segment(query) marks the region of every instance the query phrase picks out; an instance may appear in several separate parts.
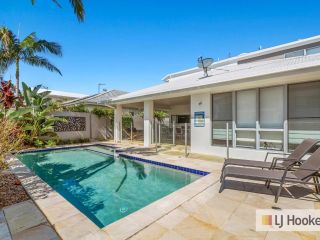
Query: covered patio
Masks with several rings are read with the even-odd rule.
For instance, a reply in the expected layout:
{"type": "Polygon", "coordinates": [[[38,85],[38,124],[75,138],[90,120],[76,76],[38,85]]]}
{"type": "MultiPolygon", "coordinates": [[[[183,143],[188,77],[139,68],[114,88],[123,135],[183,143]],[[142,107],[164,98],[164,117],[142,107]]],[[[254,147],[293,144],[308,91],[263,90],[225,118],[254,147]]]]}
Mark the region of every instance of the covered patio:
{"type": "MultiPolygon", "coordinates": [[[[174,97],[157,99],[131,103],[131,102],[116,104],[114,114],[114,139],[116,143],[121,142],[126,134],[123,128],[122,117],[124,112],[130,112],[133,118],[133,130],[131,131],[143,130],[142,139],[145,147],[149,147],[155,144],[167,143],[168,144],[185,144],[185,139],[188,145],[190,142],[190,112],[191,114],[190,96],[181,96],[179,97],[174,97]],[[159,122],[154,116],[154,111],[162,111],[167,113],[167,117],[159,122]],[[136,118],[143,118],[143,124],[137,124],[136,118]]],[[[132,132],[131,135],[135,135],[132,132]]]]}

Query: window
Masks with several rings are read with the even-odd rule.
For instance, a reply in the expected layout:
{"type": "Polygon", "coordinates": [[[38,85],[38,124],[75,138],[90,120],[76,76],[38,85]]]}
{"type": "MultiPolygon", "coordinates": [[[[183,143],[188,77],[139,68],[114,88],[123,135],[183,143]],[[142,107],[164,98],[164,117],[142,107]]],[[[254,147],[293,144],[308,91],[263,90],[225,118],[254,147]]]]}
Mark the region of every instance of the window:
{"type": "Polygon", "coordinates": [[[171,115],[171,122],[174,122],[178,124],[186,123],[190,123],[190,115],[171,115]]]}
{"type": "Polygon", "coordinates": [[[231,121],[232,119],[232,93],[223,93],[221,94],[217,94],[213,95],[213,121],[231,121]]]}
{"type": "Polygon", "coordinates": [[[289,149],[293,149],[306,138],[320,139],[320,81],[315,82],[311,82],[300,84],[289,85],[288,91],[289,97],[288,99],[289,103],[289,117],[288,121],[289,135],[289,149]]]}
{"type": "Polygon", "coordinates": [[[289,118],[293,119],[302,118],[320,118],[320,82],[319,81],[315,82],[312,82],[300,84],[290,85],[289,88],[289,118]]]}
{"type": "Polygon", "coordinates": [[[256,94],[256,90],[247,90],[245,91],[241,91],[237,92],[237,127],[240,128],[255,128],[256,126],[256,107],[257,101],[256,94]]]}
{"type": "Polygon", "coordinates": [[[228,133],[229,145],[233,144],[232,143],[232,93],[230,92],[228,93],[216,94],[212,96],[212,127],[213,125],[212,134],[212,143],[215,145],[225,146],[227,141],[226,142],[228,133]],[[229,131],[227,134],[226,124],[229,123],[229,131]]]}
{"type": "Polygon", "coordinates": [[[261,128],[283,128],[284,112],[284,90],[282,86],[278,86],[280,87],[273,87],[260,89],[260,124],[261,128]]]}
{"type": "Polygon", "coordinates": [[[306,55],[319,54],[320,52],[320,47],[313,47],[315,48],[310,48],[306,49],[306,55]]]}
{"type": "Polygon", "coordinates": [[[303,48],[302,50],[294,51],[295,52],[290,52],[285,54],[285,58],[289,58],[293,57],[304,56],[305,54],[303,48]]]}

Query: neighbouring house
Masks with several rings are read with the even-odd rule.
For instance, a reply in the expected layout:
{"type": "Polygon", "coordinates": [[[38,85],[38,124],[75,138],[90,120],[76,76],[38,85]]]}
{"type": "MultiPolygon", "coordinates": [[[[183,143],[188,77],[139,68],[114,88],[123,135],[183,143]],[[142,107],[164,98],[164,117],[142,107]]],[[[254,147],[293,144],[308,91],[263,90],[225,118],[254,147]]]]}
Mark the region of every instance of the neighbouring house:
{"type": "Polygon", "coordinates": [[[155,128],[153,113],[154,109],[166,109],[170,114],[170,122],[190,122],[190,136],[191,152],[226,156],[227,135],[230,147],[230,157],[261,159],[265,154],[266,150],[275,150],[287,152],[292,149],[305,138],[315,138],[320,139],[320,36],[317,36],[296,41],[240,55],[212,63],[208,69],[208,76],[204,75],[203,68],[194,68],[179,72],[169,74],[165,76],[161,84],[112,98],[111,104],[115,105],[114,123],[114,137],[116,142],[121,141],[121,117],[123,109],[139,109],[144,111],[144,146],[150,146],[154,141],[155,128]],[[227,124],[229,129],[227,134],[227,124]]]}
{"type": "MultiPolygon", "coordinates": [[[[102,117],[100,118],[91,112],[95,107],[104,108],[115,108],[109,104],[111,98],[119,96],[128,93],[120,90],[111,90],[109,91],[105,91],[101,93],[91,95],[63,102],[61,106],[68,107],[83,105],[89,112],[56,112],[55,115],[56,116],[64,117],[68,119],[68,123],[60,123],[58,128],[57,126],[55,130],[61,140],[76,139],[88,139],[103,140],[113,138],[113,124],[110,119],[102,117]]],[[[130,112],[133,116],[133,127],[135,132],[139,131],[142,132],[143,128],[143,119],[138,113],[135,109],[127,109],[126,112],[130,112]]],[[[123,128],[123,134],[124,138],[131,138],[130,133],[123,128]]]]}
{"type": "Polygon", "coordinates": [[[63,102],[67,101],[74,100],[82,98],[89,96],[88,95],[77,93],[54,90],[51,90],[42,88],[42,89],[39,90],[39,93],[46,91],[50,91],[50,95],[49,93],[50,98],[51,98],[59,102],[63,102]]]}
{"type": "Polygon", "coordinates": [[[112,98],[125,94],[129,93],[124,91],[118,90],[111,90],[109,91],[104,91],[104,92],[82,97],[68,101],[66,101],[61,105],[66,106],[72,106],[83,105],[90,111],[94,109],[94,108],[98,106],[105,107],[110,107],[112,106],[108,106],[108,104],[112,98]]]}

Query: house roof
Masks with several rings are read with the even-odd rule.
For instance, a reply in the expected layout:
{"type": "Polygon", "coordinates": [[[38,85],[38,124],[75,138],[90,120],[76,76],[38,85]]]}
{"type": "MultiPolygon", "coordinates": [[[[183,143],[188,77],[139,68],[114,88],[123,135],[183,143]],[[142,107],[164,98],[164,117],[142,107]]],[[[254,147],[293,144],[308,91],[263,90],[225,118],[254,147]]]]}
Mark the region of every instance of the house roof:
{"type": "MultiPolygon", "coordinates": [[[[300,39],[292,42],[279,45],[272,47],[259,50],[248,53],[242,53],[237,56],[229,58],[219,61],[212,63],[211,67],[218,67],[231,64],[250,59],[256,58],[262,56],[268,55],[279,52],[304,46],[311,44],[320,42],[320,35],[319,35],[308,38],[302,39],[300,39]]],[[[167,81],[168,81],[173,78],[194,73],[196,72],[200,72],[203,70],[196,67],[192,68],[182,71],[171,73],[165,76],[162,80],[167,81]]]]}
{"type": "Polygon", "coordinates": [[[223,83],[228,83],[239,80],[246,80],[259,77],[290,72],[291,71],[306,69],[317,67],[320,69],[320,55],[318,54],[306,56],[263,61],[241,64],[236,64],[236,63],[214,68],[208,71],[209,76],[203,79],[203,72],[199,71],[193,72],[187,75],[178,76],[167,82],[151,87],[143,89],[116,97],[112,99],[112,103],[128,102],[134,100],[142,100],[147,97],[164,94],[167,94],[182,91],[186,91],[210,87],[223,83]]]}
{"type": "Polygon", "coordinates": [[[61,91],[45,89],[39,89],[40,94],[41,92],[50,91],[50,96],[64,97],[69,98],[82,98],[88,96],[88,95],[77,93],[61,91]]]}
{"type": "Polygon", "coordinates": [[[102,105],[109,102],[112,98],[128,93],[128,92],[123,91],[119,90],[112,90],[104,92],[101,93],[88,96],[82,98],[69,101],[65,102],[63,105],[67,106],[81,104],[87,104],[102,105]]]}

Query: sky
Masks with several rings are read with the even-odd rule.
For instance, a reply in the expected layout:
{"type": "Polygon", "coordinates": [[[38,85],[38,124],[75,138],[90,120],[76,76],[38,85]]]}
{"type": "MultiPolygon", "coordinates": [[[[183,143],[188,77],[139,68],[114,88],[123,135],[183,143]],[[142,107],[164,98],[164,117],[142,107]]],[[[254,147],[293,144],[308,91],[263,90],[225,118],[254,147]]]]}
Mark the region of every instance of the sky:
{"type": "MultiPolygon", "coordinates": [[[[21,64],[20,79],[31,86],[42,84],[50,89],[89,94],[98,93],[98,83],[107,84],[102,88],[132,91],[162,83],[162,78],[170,73],[195,67],[199,56],[211,57],[216,60],[256,50],[260,47],[264,48],[320,34],[320,0],[239,0],[235,1],[227,0],[222,1],[208,0],[139,0],[135,1],[129,0],[116,1],[102,0],[84,0],[86,15],[84,23],[79,23],[70,6],[68,0],[59,0],[63,8],[59,8],[49,0],[37,0],[35,6],[31,5],[31,0],[0,0],[0,25],[8,27],[22,38],[35,31],[39,38],[57,42],[63,47],[63,58],[47,56],[61,71],[63,76],[42,69],[21,64]]],[[[13,66],[5,73],[5,79],[14,79],[15,70],[13,66]]]]}

